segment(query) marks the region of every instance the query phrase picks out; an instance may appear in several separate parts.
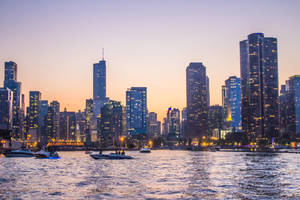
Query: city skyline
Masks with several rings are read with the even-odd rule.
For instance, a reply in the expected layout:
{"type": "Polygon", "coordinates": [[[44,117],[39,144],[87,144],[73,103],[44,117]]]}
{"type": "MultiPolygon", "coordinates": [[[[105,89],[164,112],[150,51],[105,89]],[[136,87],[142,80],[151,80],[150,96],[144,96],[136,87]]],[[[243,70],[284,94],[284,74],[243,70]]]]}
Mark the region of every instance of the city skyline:
{"type": "Polygon", "coordinates": [[[92,98],[92,65],[101,59],[101,49],[105,47],[105,59],[107,63],[107,96],[115,100],[121,101],[125,105],[125,92],[128,87],[147,87],[148,93],[148,110],[157,113],[161,122],[169,106],[181,109],[186,106],[185,83],[185,67],[191,62],[203,62],[207,69],[207,74],[210,80],[211,105],[217,104],[221,105],[221,87],[226,79],[230,76],[239,76],[239,41],[245,39],[249,33],[263,32],[274,37],[278,38],[279,59],[279,86],[292,75],[298,74],[297,69],[299,62],[296,55],[299,50],[299,40],[297,36],[300,32],[297,22],[299,3],[295,1],[289,1],[289,6],[274,0],[271,5],[265,2],[260,3],[261,7],[257,7],[256,15],[242,14],[244,7],[251,8],[250,1],[230,7],[235,1],[230,1],[226,4],[220,1],[219,5],[207,3],[202,4],[192,1],[186,4],[176,1],[171,5],[163,2],[160,8],[156,8],[158,2],[151,3],[131,3],[127,6],[121,3],[117,4],[111,3],[85,4],[80,19],[71,13],[80,9],[82,4],[76,3],[62,3],[57,15],[44,21],[35,17],[41,12],[51,15],[52,11],[59,7],[50,4],[36,5],[28,3],[30,13],[21,7],[26,5],[0,2],[0,23],[4,31],[0,40],[1,45],[0,50],[0,82],[3,82],[4,62],[12,60],[18,65],[18,81],[22,82],[22,91],[25,95],[26,105],[28,105],[29,91],[41,91],[43,98],[50,101],[57,100],[61,103],[61,109],[67,107],[68,111],[84,110],[85,99],[92,98]],[[194,6],[202,8],[211,25],[204,22],[194,6]],[[218,12],[223,12],[224,16],[231,23],[223,21],[217,22],[221,16],[214,16],[218,12]],[[272,12],[267,16],[260,12],[268,6],[272,6],[272,12]],[[121,11],[114,16],[108,16],[109,12],[115,8],[121,11]],[[237,11],[240,16],[239,20],[227,13],[237,11]],[[95,14],[94,9],[105,8],[104,14],[95,14]],[[190,12],[186,14],[177,15],[180,7],[190,12]],[[124,25],[116,24],[119,19],[124,19],[124,25]],[[157,16],[152,19],[151,11],[156,11],[157,16]],[[141,19],[131,18],[136,15],[141,15],[141,19]],[[17,12],[10,12],[13,6],[17,12]],[[286,14],[276,16],[280,11],[286,14]],[[5,23],[8,16],[11,23],[5,23]],[[24,24],[17,21],[23,19],[24,24]],[[263,23],[257,22],[258,17],[263,23]],[[68,17],[63,17],[65,11],[68,17]],[[103,28],[96,29],[101,24],[103,28]],[[92,23],[85,23],[90,19],[92,23]],[[231,30],[224,29],[228,26],[231,30]],[[220,29],[224,30],[220,35],[220,29]],[[81,36],[86,39],[81,40],[81,36]],[[35,20],[31,21],[34,16],[35,20]]]}

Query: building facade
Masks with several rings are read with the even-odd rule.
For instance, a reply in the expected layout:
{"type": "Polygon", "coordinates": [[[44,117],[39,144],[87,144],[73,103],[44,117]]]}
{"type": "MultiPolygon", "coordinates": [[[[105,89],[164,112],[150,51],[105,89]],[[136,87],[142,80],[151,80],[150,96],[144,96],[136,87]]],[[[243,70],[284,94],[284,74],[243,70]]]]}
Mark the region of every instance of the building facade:
{"type": "Polygon", "coordinates": [[[126,117],[127,131],[127,135],[132,136],[136,136],[141,134],[145,136],[147,132],[147,88],[145,87],[132,87],[126,91],[126,117]]]}
{"type": "Polygon", "coordinates": [[[254,33],[247,36],[247,40],[241,41],[240,46],[241,81],[242,101],[242,126],[243,132],[247,134],[252,141],[260,138],[270,139],[279,135],[279,109],[278,105],[279,101],[278,96],[278,72],[277,39],[270,37],[264,37],[264,33],[254,33]]]}
{"type": "Polygon", "coordinates": [[[12,104],[13,100],[13,94],[11,90],[7,88],[0,88],[0,129],[3,130],[11,130],[12,126],[12,122],[13,116],[12,114],[13,110],[12,104]]]}
{"type": "Polygon", "coordinates": [[[201,63],[190,63],[186,70],[186,76],[187,108],[187,137],[191,139],[196,138],[201,138],[208,135],[208,96],[207,98],[208,92],[206,71],[206,67],[201,63]]]}
{"type": "Polygon", "coordinates": [[[225,114],[226,123],[227,127],[231,129],[232,132],[241,132],[242,130],[241,108],[241,93],[240,78],[239,78],[235,76],[230,76],[225,82],[224,102],[224,106],[223,106],[225,114]]]}

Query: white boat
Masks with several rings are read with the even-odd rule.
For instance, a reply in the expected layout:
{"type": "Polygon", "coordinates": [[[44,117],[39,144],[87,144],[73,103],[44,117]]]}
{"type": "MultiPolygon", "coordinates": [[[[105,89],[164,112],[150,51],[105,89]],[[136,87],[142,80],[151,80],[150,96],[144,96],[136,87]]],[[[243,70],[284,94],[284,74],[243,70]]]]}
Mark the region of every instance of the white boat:
{"type": "Polygon", "coordinates": [[[98,153],[100,154],[90,154],[91,157],[95,159],[106,159],[113,160],[128,159],[132,159],[133,157],[125,155],[113,153],[107,154],[102,154],[98,153]]]}
{"type": "Polygon", "coordinates": [[[152,151],[150,150],[152,149],[148,148],[145,147],[141,149],[140,152],[141,153],[150,153],[152,151]]]}
{"type": "Polygon", "coordinates": [[[59,157],[58,153],[54,151],[55,152],[52,152],[46,151],[42,149],[42,150],[39,151],[34,154],[36,158],[44,158],[55,159],[59,158],[59,157]]]}
{"type": "Polygon", "coordinates": [[[20,149],[18,150],[9,150],[3,153],[5,156],[6,157],[33,157],[34,155],[34,153],[29,149],[20,149]]]}

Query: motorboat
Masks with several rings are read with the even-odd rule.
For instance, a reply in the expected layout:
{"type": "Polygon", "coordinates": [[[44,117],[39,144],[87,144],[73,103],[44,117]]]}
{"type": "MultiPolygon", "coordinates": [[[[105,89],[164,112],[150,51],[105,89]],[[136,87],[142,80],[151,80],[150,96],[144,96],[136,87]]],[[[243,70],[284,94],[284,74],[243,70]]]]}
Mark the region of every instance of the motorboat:
{"type": "Polygon", "coordinates": [[[20,149],[18,150],[8,150],[3,153],[5,156],[6,157],[33,157],[34,155],[34,153],[29,149],[20,149]]]}
{"type": "Polygon", "coordinates": [[[119,154],[115,153],[105,154],[100,153],[98,154],[90,154],[91,157],[95,159],[103,159],[114,160],[129,159],[133,159],[133,157],[125,155],[126,154],[119,154]]]}
{"type": "Polygon", "coordinates": [[[151,151],[151,149],[146,147],[143,147],[140,151],[140,153],[150,153],[151,151]]]}
{"type": "Polygon", "coordinates": [[[39,151],[34,154],[35,157],[38,158],[45,158],[52,159],[56,159],[60,158],[57,152],[55,151],[52,152],[48,151],[42,149],[42,150],[39,151]]]}

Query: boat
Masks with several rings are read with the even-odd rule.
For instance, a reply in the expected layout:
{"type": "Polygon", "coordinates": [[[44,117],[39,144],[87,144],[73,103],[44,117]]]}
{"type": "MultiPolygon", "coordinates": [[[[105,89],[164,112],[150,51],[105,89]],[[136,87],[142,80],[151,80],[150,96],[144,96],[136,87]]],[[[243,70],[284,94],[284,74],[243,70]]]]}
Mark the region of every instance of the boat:
{"type": "Polygon", "coordinates": [[[100,153],[98,154],[90,154],[91,157],[95,159],[103,159],[114,160],[129,159],[133,159],[133,157],[125,155],[126,154],[119,154],[115,153],[105,154],[100,153]]]}
{"type": "Polygon", "coordinates": [[[41,158],[45,159],[49,158],[47,159],[56,159],[60,158],[57,152],[55,151],[49,152],[51,151],[47,151],[43,149],[39,151],[34,154],[34,155],[36,158],[40,158],[41,160],[41,158]]]}
{"type": "Polygon", "coordinates": [[[29,149],[19,149],[17,150],[8,150],[3,153],[5,156],[6,157],[33,157],[34,155],[34,153],[29,149]]]}
{"type": "Polygon", "coordinates": [[[140,151],[140,153],[150,153],[151,151],[151,149],[146,147],[143,147],[140,151]]]}

